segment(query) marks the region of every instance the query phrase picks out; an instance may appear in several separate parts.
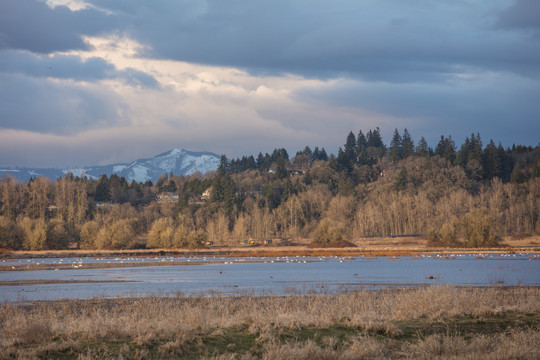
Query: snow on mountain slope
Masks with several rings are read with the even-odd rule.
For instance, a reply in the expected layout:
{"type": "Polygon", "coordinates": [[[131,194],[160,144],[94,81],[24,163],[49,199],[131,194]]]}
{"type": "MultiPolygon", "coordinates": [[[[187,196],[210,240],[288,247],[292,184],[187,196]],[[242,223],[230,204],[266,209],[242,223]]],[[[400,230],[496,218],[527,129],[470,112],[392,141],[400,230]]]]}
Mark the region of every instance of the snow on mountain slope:
{"type": "Polygon", "coordinates": [[[220,157],[216,154],[208,152],[192,152],[184,150],[174,149],[167,152],[160,154],[148,159],[139,159],[127,164],[116,164],[104,166],[96,166],[77,169],[30,169],[26,168],[6,169],[0,169],[0,177],[9,173],[20,181],[28,181],[31,177],[44,176],[50,177],[53,181],[57,178],[65,175],[71,173],[75,176],[85,176],[91,178],[99,178],[102,174],[124,176],[129,183],[133,180],[140,182],[144,182],[150,180],[155,183],[161,175],[166,174],[173,173],[173,175],[192,175],[198,171],[203,174],[212,170],[216,170],[220,162],[220,157]]]}
{"type": "Polygon", "coordinates": [[[128,181],[135,180],[139,182],[148,180],[157,181],[160,175],[172,173],[175,175],[191,175],[198,171],[204,174],[206,171],[215,170],[219,166],[220,158],[218,155],[210,153],[200,153],[190,152],[185,150],[173,149],[173,150],[160,154],[150,159],[144,159],[136,160],[117,173],[120,176],[125,176],[128,181]]]}

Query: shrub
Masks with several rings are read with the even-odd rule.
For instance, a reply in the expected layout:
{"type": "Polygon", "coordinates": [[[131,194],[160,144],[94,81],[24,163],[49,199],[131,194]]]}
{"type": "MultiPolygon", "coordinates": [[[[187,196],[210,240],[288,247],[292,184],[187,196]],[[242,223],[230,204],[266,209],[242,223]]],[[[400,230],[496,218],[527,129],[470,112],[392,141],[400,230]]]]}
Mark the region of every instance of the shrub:
{"type": "Polygon", "coordinates": [[[464,216],[462,223],[462,228],[464,240],[464,245],[470,247],[474,247],[497,246],[501,239],[499,226],[497,217],[495,213],[484,208],[479,209],[473,209],[464,216]]]}
{"type": "Polygon", "coordinates": [[[5,216],[0,216],[0,248],[19,249],[21,246],[23,237],[23,233],[20,227],[13,221],[9,217],[5,216]]]}
{"type": "Polygon", "coordinates": [[[460,245],[458,238],[458,220],[455,218],[451,218],[443,223],[439,229],[433,229],[429,232],[428,237],[431,245],[438,246],[448,246],[446,247],[456,246],[460,245]]]}
{"type": "Polygon", "coordinates": [[[111,225],[101,228],[98,233],[95,242],[98,249],[121,249],[129,247],[135,239],[135,234],[133,227],[132,220],[128,219],[114,221],[111,225]]]}
{"type": "Polygon", "coordinates": [[[70,237],[68,231],[67,231],[65,222],[62,219],[57,218],[50,220],[47,226],[46,245],[46,249],[66,249],[68,246],[70,237]]]}
{"type": "Polygon", "coordinates": [[[167,248],[171,247],[173,243],[174,229],[172,220],[169,218],[158,218],[153,224],[148,234],[148,238],[147,245],[148,248],[167,248]]]}
{"type": "Polygon", "coordinates": [[[353,244],[348,242],[349,241],[344,240],[344,236],[345,232],[342,225],[335,221],[326,218],[321,221],[314,232],[313,240],[310,246],[317,247],[341,247],[354,246],[353,244]]]}
{"type": "Polygon", "coordinates": [[[207,239],[206,233],[202,230],[193,230],[188,234],[187,239],[187,247],[190,248],[198,248],[206,246],[204,244],[207,239]]]}
{"type": "Polygon", "coordinates": [[[23,217],[19,222],[19,226],[21,227],[23,234],[23,248],[26,250],[36,251],[39,250],[43,250],[45,245],[47,234],[47,225],[43,219],[34,220],[28,217],[23,217]]]}
{"type": "Polygon", "coordinates": [[[82,226],[80,236],[81,240],[80,247],[83,249],[96,249],[96,238],[98,234],[99,230],[99,224],[95,221],[89,221],[82,226]]]}

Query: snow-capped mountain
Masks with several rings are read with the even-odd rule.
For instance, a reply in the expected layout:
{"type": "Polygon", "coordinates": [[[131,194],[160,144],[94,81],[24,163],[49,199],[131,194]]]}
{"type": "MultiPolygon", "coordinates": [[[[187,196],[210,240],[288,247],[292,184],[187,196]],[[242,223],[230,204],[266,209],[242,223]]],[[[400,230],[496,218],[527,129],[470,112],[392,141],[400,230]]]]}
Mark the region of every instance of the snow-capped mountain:
{"type": "Polygon", "coordinates": [[[74,176],[85,176],[98,179],[101,174],[124,176],[129,183],[133,180],[140,182],[144,182],[150,180],[155,183],[161,175],[173,173],[173,175],[191,175],[198,171],[203,174],[208,171],[217,169],[220,162],[220,156],[214,153],[206,152],[192,152],[184,150],[174,149],[167,152],[154,156],[153,158],[136,160],[130,163],[88,167],[76,169],[32,169],[28,168],[0,169],[0,176],[10,174],[20,181],[28,181],[31,177],[46,176],[53,181],[71,172],[74,176]]]}

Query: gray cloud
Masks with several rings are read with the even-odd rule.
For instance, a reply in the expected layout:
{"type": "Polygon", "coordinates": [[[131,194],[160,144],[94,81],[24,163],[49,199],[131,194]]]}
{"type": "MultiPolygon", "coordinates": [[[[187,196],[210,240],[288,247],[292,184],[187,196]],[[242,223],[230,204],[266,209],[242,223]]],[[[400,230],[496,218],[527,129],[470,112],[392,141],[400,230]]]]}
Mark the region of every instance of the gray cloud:
{"type": "Polygon", "coordinates": [[[0,2],[0,49],[9,48],[27,50],[38,53],[51,53],[55,51],[63,51],[75,49],[87,49],[86,44],[81,40],[81,35],[94,35],[114,30],[115,26],[113,16],[107,16],[104,12],[91,8],[80,11],[73,12],[64,6],[58,6],[53,9],[46,5],[45,1],[29,0],[8,0],[0,2]]]}
{"type": "Polygon", "coordinates": [[[353,80],[340,83],[335,86],[324,89],[303,88],[297,91],[295,96],[301,101],[320,104],[325,103],[330,107],[346,107],[361,108],[394,116],[397,120],[382,127],[389,138],[394,127],[407,128],[420,136],[421,135],[436,143],[440,134],[451,134],[459,141],[474,132],[480,132],[484,137],[502,141],[506,145],[517,143],[537,144],[540,131],[540,108],[536,94],[540,94],[540,83],[517,76],[505,76],[487,73],[473,79],[454,80],[450,87],[443,84],[396,84],[380,83],[376,84],[359,82],[353,80]]]}
{"type": "Polygon", "coordinates": [[[139,86],[147,88],[154,88],[159,87],[158,81],[152,76],[148,74],[138,70],[130,68],[126,68],[128,69],[118,72],[119,77],[123,78],[126,83],[132,86],[139,86]]]}
{"type": "Polygon", "coordinates": [[[534,29],[539,32],[540,28],[540,2],[536,0],[517,0],[514,4],[500,13],[497,23],[498,26],[504,28],[529,29],[534,29]]]}
{"type": "Polygon", "coordinates": [[[0,72],[7,73],[16,73],[28,75],[34,77],[39,77],[63,79],[71,79],[77,81],[88,81],[92,82],[107,79],[112,79],[116,78],[121,79],[131,86],[138,86],[150,88],[154,88],[160,86],[155,78],[150,75],[138,70],[130,68],[123,70],[117,70],[114,66],[103,59],[96,57],[92,57],[84,61],[78,56],[69,55],[39,56],[29,52],[14,50],[0,50],[0,72]]]}
{"type": "Polygon", "coordinates": [[[0,0],[0,140],[0,161],[10,158],[36,162],[61,165],[65,161],[82,165],[129,160],[152,155],[172,147],[214,151],[232,156],[269,151],[281,145],[293,152],[307,146],[322,146],[335,153],[348,131],[381,127],[387,143],[394,128],[408,128],[415,137],[425,135],[433,146],[441,134],[450,134],[459,142],[473,131],[507,145],[514,143],[538,144],[540,106],[536,98],[540,92],[540,51],[537,0],[460,1],[400,0],[339,0],[330,2],[321,0],[274,1],[252,0],[163,0],[86,0],[93,6],[76,12],[61,6],[51,8],[42,0],[0,0]],[[107,60],[58,54],[62,51],[87,50],[83,57],[93,55],[81,36],[108,37],[114,39],[98,53],[111,55],[107,60]],[[121,59],[113,46],[122,46],[124,37],[143,44],[143,54],[124,53],[121,59]],[[151,62],[155,59],[175,60],[246,70],[240,76],[229,75],[229,69],[151,62]],[[285,78],[283,72],[326,81],[308,81],[292,76],[285,78]],[[43,154],[39,159],[24,152],[27,148],[43,154]],[[185,73],[179,74],[174,66],[185,67],[185,73]],[[307,85],[298,90],[299,82],[307,85]]]}
{"type": "Polygon", "coordinates": [[[117,106],[121,106],[121,101],[115,95],[101,89],[89,87],[80,87],[75,84],[68,84],[32,78],[21,74],[12,74],[0,73],[0,120],[1,118],[0,129],[13,129],[26,130],[43,133],[72,134],[84,129],[110,126],[118,121],[117,106]]]}
{"type": "Polygon", "coordinates": [[[20,73],[29,75],[35,77],[48,77],[65,79],[84,80],[99,80],[111,77],[115,70],[113,66],[100,58],[91,58],[86,61],[82,61],[79,56],[56,55],[52,57],[37,56],[28,52],[9,50],[0,51],[0,71],[7,73],[20,73]]]}
{"type": "Polygon", "coordinates": [[[497,14],[492,5],[479,3],[417,1],[408,2],[371,0],[362,2],[342,0],[333,2],[319,1],[229,1],[209,0],[204,2],[170,1],[158,3],[138,0],[111,3],[107,0],[92,0],[93,4],[107,9],[117,16],[121,29],[150,47],[148,55],[198,63],[243,67],[254,73],[278,73],[287,72],[316,77],[357,76],[367,79],[397,82],[442,81],[458,67],[464,66],[501,71],[521,72],[524,66],[537,76],[540,72],[540,52],[538,44],[525,37],[503,36],[491,24],[497,21],[497,14]]]}
{"type": "Polygon", "coordinates": [[[330,2],[319,0],[284,1],[238,0],[224,2],[220,0],[193,1],[107,0],[88,0],[93,7],[74,12],[61,5],[52,9],[43,3],[29,0],[3,2],[0,18],[0,42],[3,46],[45,53],[62,50],[86,48],[80,36],[112,33],[127,34],[147,46],[147,56],[223,66],[241,67],[253,73],[294,73],[314,77],[354,76],[373,81],[404,82],[444,82],[461,67],[518,73],[536,77],[540,76],[540,45],[529,37],[514,34],[500,35],[503,28],[538,27],[538,1],[522,0],[501,9],[490,3],[438,2],[419,0],[405,2],[392,0],[373,0],[361,1],[341,0],[330,2]],[[21,26],[21,19],[25,19],[25,26],[21,26]]]}

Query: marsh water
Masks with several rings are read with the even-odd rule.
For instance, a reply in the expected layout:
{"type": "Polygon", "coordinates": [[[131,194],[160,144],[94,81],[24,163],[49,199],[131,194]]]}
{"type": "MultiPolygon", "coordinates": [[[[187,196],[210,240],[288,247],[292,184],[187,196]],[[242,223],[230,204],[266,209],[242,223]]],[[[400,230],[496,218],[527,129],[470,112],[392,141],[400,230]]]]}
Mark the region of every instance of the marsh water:
{"type": "Polygon", "coordinates": [[[38,300],[51,300],[64,298],[81,299],[97,297],[164,296],[193,295],[224,296],[248,294],[263,295],[322,294],[391,287],[415,287],[448,284],[462,286],[540,286],[540,256],[533,254],[493,254],[489,255],[459,254],[443,256],[439,255],[388,257],[301,257],[245,258],[206,257],[194,258],[159,257],[145,258],[90,258],[8,259],[0,261],[0,302],[20,302],[38,300]]]}

